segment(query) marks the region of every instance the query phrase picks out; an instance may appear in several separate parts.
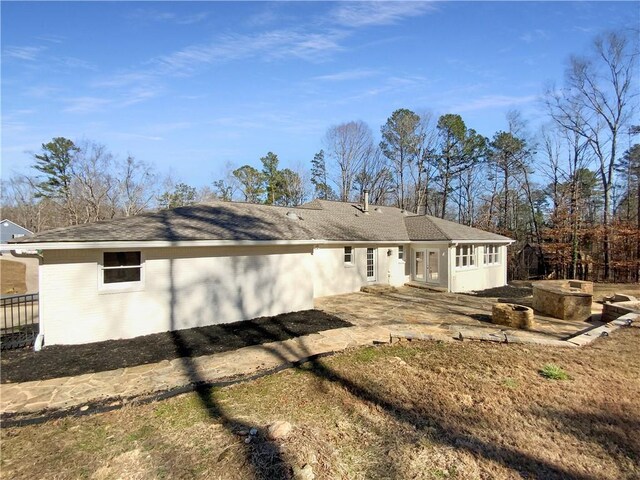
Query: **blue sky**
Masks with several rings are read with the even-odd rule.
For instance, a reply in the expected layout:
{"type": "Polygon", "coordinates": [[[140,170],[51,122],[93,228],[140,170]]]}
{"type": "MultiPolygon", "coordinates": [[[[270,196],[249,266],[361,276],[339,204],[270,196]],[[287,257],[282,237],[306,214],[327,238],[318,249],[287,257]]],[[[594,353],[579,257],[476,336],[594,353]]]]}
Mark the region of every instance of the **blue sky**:
{"type": "Polygon", "coordinates": [[[594,35],[605,30],[637,26],[640,21],[640,2],[274,2],[2,2],[2,178],[15,172],[26,173],[42,143],[57,136],[98,141],[120,156],[131,154],[197,187],[223,176],[225,164],[259,166],[259,158],[269,151],[277,153],[283,166],[307,165],[321,146],[327,127],[354,119],[366,121],[375,133],[396,108],[461,114],[468,126],[487,136],[505,127],[505,114],[508,109],[520,108],[534,127],[542,118],[538,97],[547,81],[561,82],[568,55],[585,52],[594,35]]]}

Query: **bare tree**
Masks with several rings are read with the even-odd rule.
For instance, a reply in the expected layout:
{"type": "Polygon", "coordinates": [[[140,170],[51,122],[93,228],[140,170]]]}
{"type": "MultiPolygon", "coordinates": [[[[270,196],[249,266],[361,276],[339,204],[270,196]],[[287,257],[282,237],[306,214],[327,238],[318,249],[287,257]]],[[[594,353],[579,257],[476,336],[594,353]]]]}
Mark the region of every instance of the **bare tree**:
{"type": "Polygon", "coordinates": [[[114,202],[120,206],[122,213],[125,217],[136,215],[149,208],[157,194],[155,186],[157,182],[157,175],[150,164],[137,160],[129,154],[124,162],[115,164],[118,171],[117,175],[116,188],[117,195],[114,202]]]}
{"type": "Polygon", "coordinates": [[[604,279],[610,279],[610,230],[611,198],[614,181],[615,164],[617,160],[619,135],[633,113],[632,99],[637,95],[632,88],[638,53],[636,46],[626,35],[620,32],[611,32],[595,38],[591,55],[582,57],[576,56],[571,57],[565,77],[565,88],[560,91],[547,91],[547,102],[556,121],[585,140],[598,160],[598,169],[603,191],[604,206],[603,211],[603,249],[604,279]],[[571,114],[577,107],[582,114],[578,116],[571,114]]]}
{"type": "Polygon", "coordinates": [[[336,185],[340,201],[349,201],[352,193],[357,175],[361,172],[364,162],[372,156],[374,152],[372,131],[364,121],[352,121],[347,123],[340,124],[329,128],[324,138],[325,150],[331,165],[335,169],[331,179],[336,185]]]}

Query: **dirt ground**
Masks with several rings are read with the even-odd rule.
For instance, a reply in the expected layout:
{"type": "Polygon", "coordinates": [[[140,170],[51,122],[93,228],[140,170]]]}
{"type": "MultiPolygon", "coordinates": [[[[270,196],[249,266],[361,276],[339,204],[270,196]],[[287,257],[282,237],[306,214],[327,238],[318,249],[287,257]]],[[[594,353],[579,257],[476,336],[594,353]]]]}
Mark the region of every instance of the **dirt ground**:
{"type": "Polygon", "coordinates": [[[29,349],[4,351],[0,359],[0,373],[1,383],[13,383],[76,375],[158,362],[181,357],[195,357],[233,350],[247,346],[282,340],[326,330],[351,326],[351,324],[336,317],[317,310],[307,310],[244,321],[148,335],[124,340],[113,340],[80,345],[56,345],[47,347],[36,353],[29,349]]]}
{"type": "Polygon", "coordinates": [[[0,289],[2,294],[12,294],[35,293],[39,291],[38,282],[39,259],[35,258],[23,257],[17,257],[5,252],[0,257],[0,289]]]}
{"type": "Polygon", "coordinates": [[[537,346],[466,342],[411,342],[353,350],[243,384],[219,389],[207,389],[151,404],[86,417],[62,419],[27,427],[2,429],[1,478],[109,479],[113,478],[292,479],[294,470],[309,464],[317,479],[579,479],[640,479],[640,357],[638,351],[640,328],[625,328],[584,348],[564,349],[537,346]],[[266,426],[277,420],[286,420],[294,426],[288,437],[273,441],[265,438],[266,426]],[[569,375],[567,380],[549,380],[539,373],[548,364],[556,365],[569,375]],[[246,435],[251,427],[258,429],[255,436],[246,435]],[[25,451],[33,453],[25,463],[25,451]]]}
{"type": "Polygon", "coordinates": [[[26,279],[26,265],[22,263],[5,259],[0,259],[0,287],[2,295],[22,294],[27,292],[26,279]]]}

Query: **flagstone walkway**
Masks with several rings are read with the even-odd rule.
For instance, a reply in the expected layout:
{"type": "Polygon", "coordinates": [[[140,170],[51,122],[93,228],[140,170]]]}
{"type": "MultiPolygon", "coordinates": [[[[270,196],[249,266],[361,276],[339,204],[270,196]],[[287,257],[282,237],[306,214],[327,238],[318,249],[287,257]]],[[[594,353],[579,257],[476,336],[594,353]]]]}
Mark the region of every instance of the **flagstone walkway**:
{"type": "Polygon", "coordinates": [[[577,334],[590,324],[572,325],[553,319],[539,323],[538,329],[531,331],[511,330],[486,322],[487,310],[493,302],[489,299],[438,293],[435,298],[426,292],[416,292],[411,288],[388,295],[357,293],[322,298],[317,300],[317,307],[351,322],[355,326],[325,331],[288,340],[257,345],[212,355],[193,358],[182,358],[151,364],[62,378],[0,385],[0,413],[4,418],[37,412],[85,408],[89,405],[115,400],[129,399],[199,384],[212,384],[249,377],[326,354],[338,352],[348,348],[390,342],[396,339],[433,339],[447,341],[458,339],[470,339],[520,343],[533,343],[554,346],[575,347],[577,343],[564,341],[568,336],[577,334]]]}

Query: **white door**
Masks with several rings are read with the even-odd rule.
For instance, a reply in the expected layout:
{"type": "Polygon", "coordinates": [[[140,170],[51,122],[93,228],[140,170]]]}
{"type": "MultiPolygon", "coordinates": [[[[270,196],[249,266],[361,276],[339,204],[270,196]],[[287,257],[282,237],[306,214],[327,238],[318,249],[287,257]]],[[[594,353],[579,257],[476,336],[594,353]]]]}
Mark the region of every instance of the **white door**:
{"type": "Polygon", "coordinates": [[[427,259],[426,263],[427,271],[427,282],[435,283],[439,283],[439,250],[427,250],[427,259]]]}
{"type": "Polygon", "coordinates": [[[425,282],[425,250],[414,250],[414,269],[413,273],[414,277],[414,280],[425,282]]]}
{"type": "Polygon", "coordinates": [[[366,267],[367,281],[376,281],[376,254],[377,250],[374,248],[367,248],[366,267]]]}

